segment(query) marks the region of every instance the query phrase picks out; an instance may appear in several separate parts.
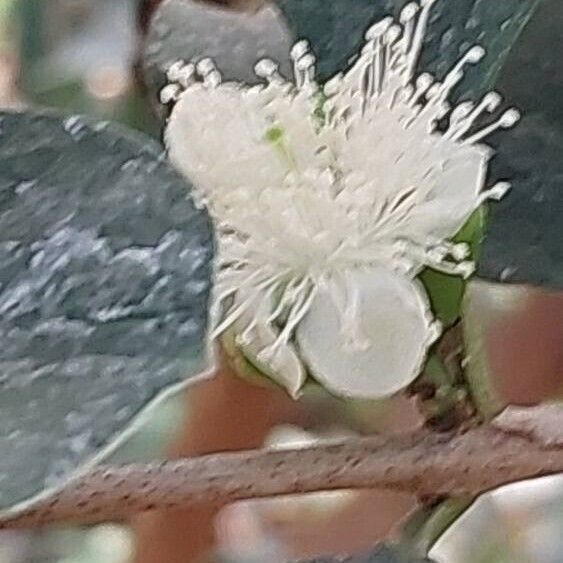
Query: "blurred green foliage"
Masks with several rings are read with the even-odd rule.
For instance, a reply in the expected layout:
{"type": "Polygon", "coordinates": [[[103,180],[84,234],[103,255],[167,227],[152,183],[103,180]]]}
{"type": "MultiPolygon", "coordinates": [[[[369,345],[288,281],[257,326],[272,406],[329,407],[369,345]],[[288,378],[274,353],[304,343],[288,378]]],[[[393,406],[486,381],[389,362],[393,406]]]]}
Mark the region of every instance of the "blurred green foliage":
{"type": "Polygon", "coordinates": [[[160,133],[160,126],[143,94],[143,88],[135,72],[139,37],[135,25],[138,0],[84,0],[64,3],[59,0],[2,0],[7,6],[1,13],[11,18],[11,26],[16,29],[17,50],[20,60],[19,87],[25,99],[36,105],[61,108],[68,112],[82,113],[123,123],[157,137],[160,133]]]}

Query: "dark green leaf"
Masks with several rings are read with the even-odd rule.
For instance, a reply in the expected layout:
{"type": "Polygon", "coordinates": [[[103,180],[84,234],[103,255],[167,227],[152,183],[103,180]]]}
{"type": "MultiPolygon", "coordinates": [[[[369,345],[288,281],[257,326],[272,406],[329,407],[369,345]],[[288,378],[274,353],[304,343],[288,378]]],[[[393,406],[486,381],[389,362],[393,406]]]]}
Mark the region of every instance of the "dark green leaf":
{"type": "MultiPolygon", "coordinates": [[[[466,77],[459,91],[464,96],[476,96],[491,87],[509,52],[517,42],[519,36],[542,0],[504,0],[500,1],[482,0],[438,0],[432,15],[421,60],[421,68],[434,73],[439,77],[443,77],[471,45],[478,44],[486,49],[486,57],[477,66],[467,68],[466,77]]],[[[406,0],[396,0],[396,3],[404,4],[406,0]]]]}
{"type": "Polygon", "coordinates": [[[13,4],[9,25],[20,31],[12,36],[18,42],[14,48],[19,57],[18,78],[18,90],[27,102],[41,106],[62,108],[66,111],[91,114],[101,118],[118,121],[153,134],[159,134],[159,124],[131,79],[130,64],[137,47],[137,38],[135,33],[134,6],[137,2],[129,0],[81,0],[77,2],[62,2],[47,0],[27,0],[23,2],[0,0],[0,11],[13,4]]]}
{"type": "MultiPolygon", "coordinates": [[[[540,0],[439,0],[433,8],[421,61],[421,68],[442,77],[471,46],[477,43],[488,49],[488,56],[477,67],[469,72],[462,91],[474,94],[490,84],[508,52],[538,4],[540,0]]],[[[299,0],[277,0],[296,36],[309,38],[319,58],[318,66],[321,77],[327,78],[346,67],[350,58],[356,54],[363,41],[364,32],[372,23],[391,13],[397,13],[409,0],[299,0]]]]}
{"type": "Polygon", "coordinates": [[[503,202],[491,205],[491,215],[478,272],[481,277],[497,281],[516,283],[526,283],[559,289],[563,288],[563,192],[562,188],[563,170],[563,132],[544,122],[540,115],[525,117],[514,131],[509,133],[499,142],[498,153],[493,166],[493,174],[509,179],[512,185],[512,190],[503,202]]]}
{"type": "MultiPolygon", "coordinates": [[[[466,282],[458,276],[447,275],[431,269],[427,269],[419,276],[428,293],[433,311],[443,324],[448,326],[454,323],[461,315],[461,308],[466,282]]],[[[486,209],[481,206],[470,218],[455,238],[455,242],[466,242],[471,246],[472,259],[477,260],[479,256],[486,220],[486,209]]]]}
{"type": "Polygon", "coordinates": [[[367,555],[344,558],[322,558],[300,563],[432,563],[432,560],[425,558],[409,555],[397,547],[382,545],[373,552],[367,555]]]}
{"type": "Polygon", "coordinates": [[[491,280],[539,285],[549,288],[563,289],[563,105],[560,100],[563,87],[563,60],[560,55],[563,38],[563,4],[557,0],[545,0],[522,35],[499,80],[499,88],[523,110],[524,118],[513,130],[501,133],[491,141],[498,153],[492,165],[492,175],[496,178],[509,179],[514,188],[500,203],[491,205],[491,215],[479,270],[480,275],[491,280]]]}
{"type": "Polygon", "coordinates": [[[460,316],[465,283],[459,276],[451,276],[429,269],[427,269],[419,276],[428,293],[433,312],[444,325],[448,326],[454,323],[460,316]]]}
{"type": "Polygon", "coordinates": [[[325,0],[276,0],[286,18],[296,38],[305,38],[309,40],[317,57],[317,70],[321,79],[326,79],[347,67],[350,58],[355,56],[364,41],[364,34],[370,24],[393,12],[395,0],[333,0],[329,2],[325,0]]]}
{"type": "Polygon", "coordinates": [[[182,385],[209,367],[206,333],[213,241],[208,216],[194,207],[189,195],[189,186],[168,166],[160,147],[147,138],[105,122],[28,112],[0,113],[0,510],[15,511],[36,497],[60,488],[69,478],[108,452],[143,411],[168,389],[182,385]]]}
{"type": "Polygon", "coordinates": [[[289,76],[289,51],[293,42],[283,18],[274,6],[266,6],[254,12],[242,12],[189,0],[166,0],[159,7],[154,15],[147,35],[143,63],[145,78],[153,99],[157,100],[157,94],[166,83],[165,73],[171,64],[179,60],[198,60],[205,57],[213,57],[227,80],[236,80],[254,83],[258,80],[254,73],[254,67],[258,59],[268,56],[282,63],[282,72],[289,76]]]}

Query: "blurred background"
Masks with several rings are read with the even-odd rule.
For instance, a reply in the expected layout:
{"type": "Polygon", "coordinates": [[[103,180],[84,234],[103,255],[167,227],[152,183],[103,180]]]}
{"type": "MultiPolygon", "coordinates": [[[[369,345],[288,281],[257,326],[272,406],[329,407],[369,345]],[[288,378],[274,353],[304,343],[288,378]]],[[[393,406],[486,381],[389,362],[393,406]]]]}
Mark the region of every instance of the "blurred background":
{"type": "MultiPolygon", "coordinates": [[[[125,0],[0,0],[0,108],[47,106],[118,121],[159,138],[162,128],[146,93],[139,63],[144,34],[157,1],[125,0]]],[[[274,562],[324,552],[364,550],[392,529],[393,524],[412,508],[412,498],[381,492],[359,494],[346,492],[237,504],[213,516],[217,558],[226,563],[274,562]]],[[[446,535],[432,553],[436,561],[446,563],[561,563],[563,559],[563,478],[551,478],[511,486],[484,496],[446,535]]],[[[137,547],[148,537],[157,556],[146,561],[158,561],[158,553],[165,553],[166,535],[153,531],[159,525],[150,519],[137,522],[108,524],[91,528],[59,528],[28,532],[0,533],[0,563],[120,563],[145,560],[137,547]]],[[[418,423],[404,403],[390,406],[337,404],[334,417],[317,417],[314,434],[302,428],[312,426],[300,412],[291,411],[289,418],[283,398],[269,398],[281,413],[278,420],[295,419],[293,424],[277,424],[275,417],[265,422],[261,438],[271,447],[297,446],[321,439],[333,439],[356,432],[392,432],[398,418],[402,426],[418,423]],[[345,423],[351,416],[356,423],[345,423]]],[[[549,349],[534,349],[526,353],[528,372],[544,365],[546,394],[561,388],[562,313],[553,317],[554,304],[561,304],[561,294],[545,293],[531,295],[526,291],[512,302],[501,290],[498,295],[486,289],[474,300],[485,316],[498,305],[503,322],[495,324],[496,349],[514,355],[514,348],[502,344],[503,336],[519,314],[524,334],[529,328],[529,317],[523,317],[524,303],[542,303],[535,326],[540,341],[542,332],[556,334],[549,349]]],[[[205,401],[195,390],[195,397],[175,397],[159,407],[140,433],[115,454],[115,461],[153,459],[170,454],[173,441],[195,413],[189,411],[195,404],[200,411],[205,401]]],[[[189,514],[171,514],[165,522],[176,517],[180,532],[190,537],[189,514]]],[[[512,381],[505,386],[520,399],[531,392],[524,381],[519,387],[512,381]]],[[[311,398],[312,411],[335,407],[328,400],[311,398]]],[[[231,382],[228,393],[231,401],[249,394],[231,382]]],[[[532,21],[536,40],[541,43],[542,26],[532,21]]],[[[563,92],[554,91],[554,106],[560,109],[563,92]]],[[[563,30],[563,9],[552,25],[563,30]]],[[[524,64],[534,65],[534,57],[524,52],[524,64]]],[[[193,561],[180,553],[177,561],[193,561]]],[[[511,342],[518,341],[518,335],[511,335],[511,342]]],[[[505,79],[508,85],[519,77],[505,79]]],[[[247,402],[240,409],[247,412],[247,402]]],[[[160,560],[169,563],[164,554],[160,560]]]]}

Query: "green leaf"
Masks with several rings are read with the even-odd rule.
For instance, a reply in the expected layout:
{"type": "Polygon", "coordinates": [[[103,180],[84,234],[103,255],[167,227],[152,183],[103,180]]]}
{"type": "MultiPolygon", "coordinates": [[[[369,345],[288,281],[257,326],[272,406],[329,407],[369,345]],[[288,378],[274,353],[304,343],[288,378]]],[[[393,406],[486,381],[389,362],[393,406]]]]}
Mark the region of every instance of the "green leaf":
{"type": "Polygon", "coordinates": [[[381,545],[371,553],[361,556],[357,556],[345,558],[322,558],[300,563],[433,563],[431,559],[419,557],[411,554],[407,550],[403,549],[399,546],[381,545]]]}
{"type": "Polygon", "coordinates": [[[489,140],[498,153],[491,164],[491,179],[508,179],[512,185],[511,191],[503,201],[491,205],[491,212],[478,275],[489,280],[510,283],[531,284],[549,289],[563,289],[563,191],[560,186],[563,175],[563,106],[560,101],[563,88],[563,60],[560,54],[563,47],[561,24],[563,16],[563,3],[559,0],[544,0],[526,28],[509,57],[497,84],[500,91],[523,111],[523,119],[513,130],[505,131],[489,140]]]}
{"type": "MultiPolygon", "coordinates": [[[[419,67],[443,77],[471,45],[478,44],[485,48],[486,56],[479,64],[467,69],[466,76],[458,91],[465,96],[475,97],[492,87],[498,74],[506,60],[507,56],[517,41],[522,31],[543,0],[504,0],[500,1],[466,0],[439,0],[434,7],[419,67]]],[[[396,4],[403,5],[406,0],[396,0],[396,4]]]]}
{"type": "MultiPolygon", "coordinates": [[[[466,281],[457,276],[448,275],[429,269],[421,273],[420,278],[428,293],[433,311],[446,326],[453,324],[460,316],[466,281]]],[[[470,218],[455,238],[455,242],[464,242],[470,245],[473,260],[478,260],[479,250],[483,237],[486,220],[487,212],[485,207],[480,207],[470,218]]]]}
{"type": "Polygon", "coordinates": [[[210,365],[206,334],[213,242],[210,222],[205,212],[196,209],[190,197],[190,187],[167,163],[160,146],[144,136],[114,125],[74,116],[65,118],[51,113],[0,113],[0,413],[0,511],[5,517],[60,489],[69,480],[106,455],[140,423],[144,412],[171,391],[197,379],[210,365]]]}
{"type": "MultiPolygon", "coordinates": [[[[503,0],[499,2],[475,0],[439,0],[433,8],[421,61],[421,69],[435,73],[440,79],[472,45],[478,43],[488,51],[487,57],[475,69],[471,69],[461,89],[465,93],[475,94],[491,85],[507,54],[541,0],[503,0]]],[[[277,0],[296,37],[309,39],[319,59],[318,67],[321,77],[325,79],[348,66],[350,58],[356,55],[363,41],[363,36],[369,25],[391,13],[397,14],[409,0],[298,0],[277,0]]]]}
{"type": "Polygon", "coordinates": [[[427,290],[433,311],[443,324],[447,326],[451,325],[459,318],[465,283],[462,279],[456,276],[450,276],[427,268],[419,277],[427,290]]]}
{"type": "MultiPolygon", "coordinates": [[[[129,68],[137,43],[132,11],[136,2],[101,2],[94,0],[81,0],[80,9],[76,11],[76,5],[40,0],[27,0],[23,2],[9,1],[13,6],[8,23],[17,33],[9,33],[8,37],[17,42],[16,49],[20,64],[18,68],[18,90],[25,102],[42,107],[56,107],[68,112],[84,113],[121,122],[155,136],[159,135],[159,124],[132,78],[129,68]]],[[[0,6],[6,5],[6,0],[0,0],[0,6]]],[[[0,42],[4,36],[0,28],[0,42]]]]}
{"type": "Polygon", "coordinates": [[[328,2],[324,0],[276,0],[278,5],[287,19],[295,39],[301,39],[305,38],[309,40],[317,57],[317,72],[321,79],[325,80],[348,66],[349,59],[357,54],[364,41],[364,34],[369,24],[393,12],[395,0],[332,0],[328,2]]]}

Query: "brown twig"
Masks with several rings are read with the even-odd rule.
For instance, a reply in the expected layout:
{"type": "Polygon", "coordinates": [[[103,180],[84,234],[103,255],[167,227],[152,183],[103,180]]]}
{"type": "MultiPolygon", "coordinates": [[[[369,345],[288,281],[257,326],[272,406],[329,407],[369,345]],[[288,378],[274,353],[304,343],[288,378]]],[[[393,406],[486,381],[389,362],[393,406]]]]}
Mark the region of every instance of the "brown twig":
{"type": "Polygon", "coordinates": [[[357,439],[343,443],[289,451],[253,451],[217,454],[170,462],[121,466],[101,466],[80,478],[51,500],[23,514],[0,522],[2,528],[28,527],[63,521],[90,523],[126,518],[141,511],[174,508],[213,503],[221,504],[243,499],[270,497],[280,495],[349,488],[383,488],[429,496],[440,495],[475,495],[510,482],[563,472],[563,449],[559,440],[553,440],[550,445],[543,440],[494,427],[481,427],[462,433],[417,433],[402,437],[357,439]]]}

